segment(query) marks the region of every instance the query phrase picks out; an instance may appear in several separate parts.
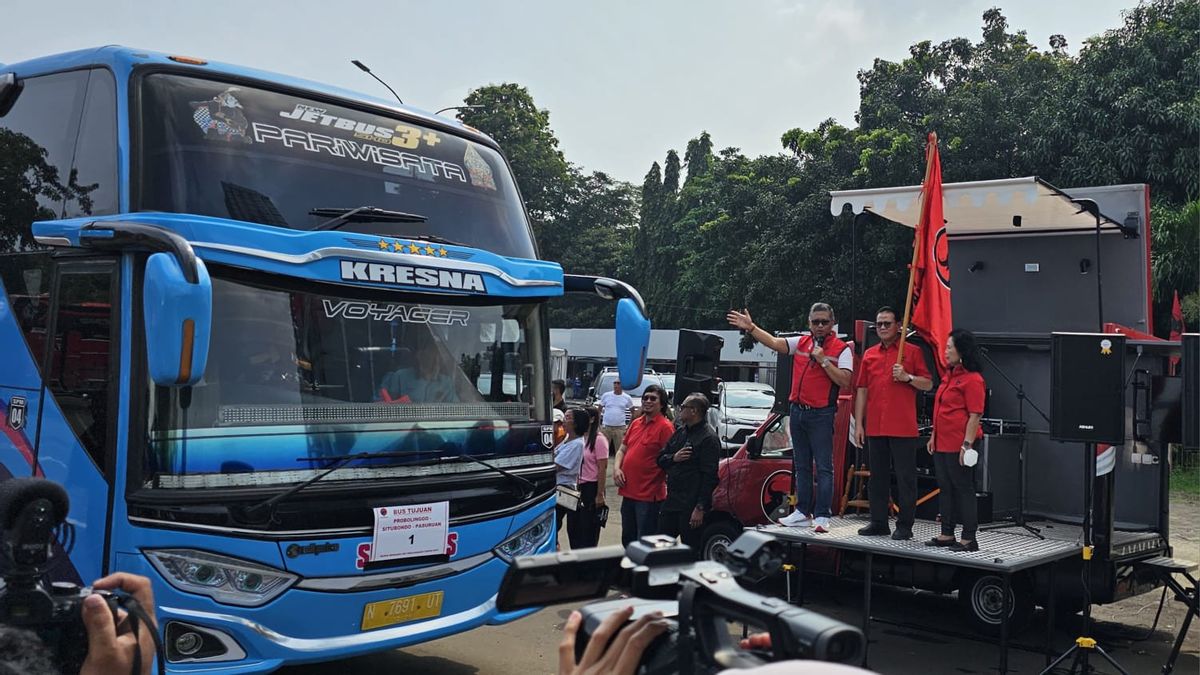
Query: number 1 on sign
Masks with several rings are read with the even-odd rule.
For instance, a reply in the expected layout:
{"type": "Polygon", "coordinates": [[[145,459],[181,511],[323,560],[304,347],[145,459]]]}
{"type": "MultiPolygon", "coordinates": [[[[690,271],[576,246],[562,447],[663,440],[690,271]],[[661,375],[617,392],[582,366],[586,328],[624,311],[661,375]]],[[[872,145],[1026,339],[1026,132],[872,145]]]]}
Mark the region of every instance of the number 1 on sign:
{"type": "Polygon", "coordinates": [[[410,545],[415,543],[415,535],[409,535],[410,545]]]}

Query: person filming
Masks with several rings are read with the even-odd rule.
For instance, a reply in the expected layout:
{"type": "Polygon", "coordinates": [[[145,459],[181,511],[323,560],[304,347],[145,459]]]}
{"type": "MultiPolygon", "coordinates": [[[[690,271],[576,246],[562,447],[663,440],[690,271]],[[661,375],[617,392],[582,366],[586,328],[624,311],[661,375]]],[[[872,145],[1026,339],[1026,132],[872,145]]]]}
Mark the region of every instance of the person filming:
{"type": "Polygon", "coordinates": [[[979,551],[976,535],[978,521],[972,461],[966,461],[967,451],[973,452],[974,442],[982,436],[980,421],[984,410],[986,385],[982,376],[979,347],[973,334],[960,328],[950,332],[945,351],[946,360],[950,370],[936,393],[932,434],[926,450],[934,457],[934,465],[940,492],[941,534],[926,542],[927,546],[946,547],[958,551],[979,551]],[[955,540],[955,528],[960,521],[962,525],[961,541],[955,540]]]}

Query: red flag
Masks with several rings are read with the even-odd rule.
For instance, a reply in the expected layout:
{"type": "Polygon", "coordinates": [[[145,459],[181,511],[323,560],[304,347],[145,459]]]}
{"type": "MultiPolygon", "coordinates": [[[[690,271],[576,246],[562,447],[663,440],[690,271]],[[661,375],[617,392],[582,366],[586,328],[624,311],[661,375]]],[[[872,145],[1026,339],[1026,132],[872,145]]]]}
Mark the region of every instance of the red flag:
{"type": "MultiPolygon", "coordinates": [[[[1169,337],[1170,341],[1180,341],[1185,330],[1182,311],[1177,289],[1174,293],[1171,318],[1171,325],[1169,337]]],[[[1180,356],[1174,356],[1169,359],[1169,374],[1175,375],[1180,360],[1180,356]]]]}
{"type": "Polygon", "coordinates": [[[912,311],[911,324],[924,339],[933,347],[939,371],[943,376],[947,368],[944,351],[952,323],[948,240],[944,218],[941,168],[936,134],[930,132],[926,151],[927,159],[926,177],[922,189],[922,209],[915,233],[913,267],[910,278],[912,311]]]}

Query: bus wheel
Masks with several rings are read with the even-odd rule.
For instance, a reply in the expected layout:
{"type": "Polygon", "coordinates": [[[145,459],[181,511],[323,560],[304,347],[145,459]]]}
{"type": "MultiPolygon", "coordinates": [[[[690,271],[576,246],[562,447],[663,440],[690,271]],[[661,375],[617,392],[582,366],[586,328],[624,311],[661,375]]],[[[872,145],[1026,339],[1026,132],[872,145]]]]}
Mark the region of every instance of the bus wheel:
{"type": "MultiPolygon", "coordinates": [[[[1001,629],[1001,619],[1003,612],[1003,580],[1001,576],[990,574],[968,575],[960,585],[958,598],[961,611],[974,630],[979,633],[992,636],[999,636],[1001,629]]],[[[1026,577],[1014,577],[1011,582],[1009,597],[1009,635],[1013,636],[1026,626],[1033,613],[1034,607],[1031,588],[1026,577]]]]}
{"type": "Polygon", "coordinates": [[[708,525],[702,533],[701,554],[702,559],[724,562],[728,549],[732,543],[741,533],[742,529],[732,522],[725,520],[719,520],[708,525]]]}

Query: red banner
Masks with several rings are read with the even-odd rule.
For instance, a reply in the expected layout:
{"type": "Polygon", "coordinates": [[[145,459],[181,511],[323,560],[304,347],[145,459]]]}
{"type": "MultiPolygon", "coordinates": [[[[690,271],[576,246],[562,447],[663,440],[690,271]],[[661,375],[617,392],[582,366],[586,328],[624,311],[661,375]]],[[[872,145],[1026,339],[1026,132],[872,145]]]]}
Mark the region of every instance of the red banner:
{"type": "Polygon", "coordinates": [[[949,252],[946,227],[943,215],[943,198],[941,168],[936,134],[930,133],[927,146],[927,169],[922,191],[922,209],[915,233],[912,296],[913,307],[911,324],[924,339],[933,347],[940,373],[944,375],[947,368],[944,351],[948,335],[953,326],[952,319],[950,288],[949,252]]]}
{"type": "MultiPolygon", "coordinates": [[[[1181,341],[1185,328],[1181,306],[1179,298],[1178,291],[1176,290],[1173,298],[1171,320],[1171,327],[1169,337],[1170,341],[1181,341]]],[[[1169,361],[1169,375],[1175,375],[1180,360],[1180,356],[1172,356],[1169,361]]]]}

